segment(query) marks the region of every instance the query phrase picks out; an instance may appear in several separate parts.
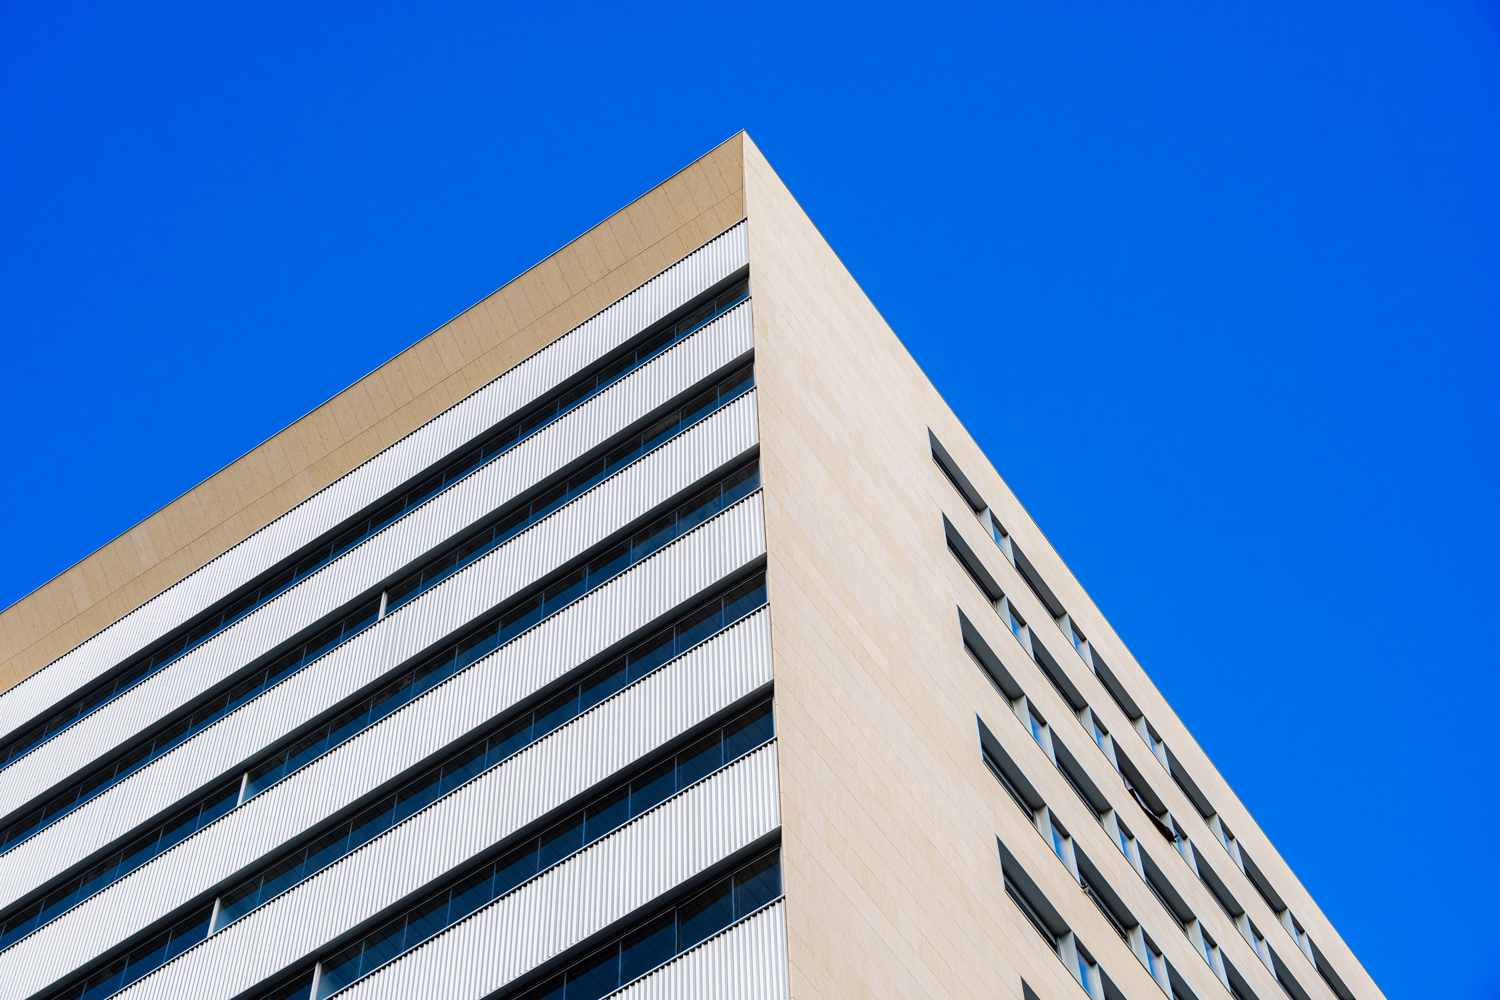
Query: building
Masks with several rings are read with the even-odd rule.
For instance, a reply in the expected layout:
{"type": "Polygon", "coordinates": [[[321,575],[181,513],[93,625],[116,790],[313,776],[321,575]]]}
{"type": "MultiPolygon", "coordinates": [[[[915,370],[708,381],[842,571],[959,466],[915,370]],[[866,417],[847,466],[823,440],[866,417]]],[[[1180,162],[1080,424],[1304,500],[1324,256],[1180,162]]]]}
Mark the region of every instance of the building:
{"type": "Polygon", "coordinates": [[[0,998],[566,998],[1040,997],[1375,1000],[1381,993],[751,142],[740,133],[0,615],[0,998]]]}

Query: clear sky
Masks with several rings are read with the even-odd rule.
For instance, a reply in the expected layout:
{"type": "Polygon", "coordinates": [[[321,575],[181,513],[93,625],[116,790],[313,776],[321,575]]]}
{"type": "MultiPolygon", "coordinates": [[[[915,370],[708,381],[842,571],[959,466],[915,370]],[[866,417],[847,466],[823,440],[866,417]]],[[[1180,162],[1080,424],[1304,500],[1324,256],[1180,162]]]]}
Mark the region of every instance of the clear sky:
{"type": "Polygon", "coordinates": [[[743,126],[751,134],[1389,996],[1500,997],[1492,843],[1500,826],[1496,776],[1497,334],[1500,330],[1500,5],[1493,0],[1114,4],[992,4],[971,8],[699,4],[645,8],[438,4],[99,4],[0,2],[0,450],[0,606],[21,597],[743,126]]]}

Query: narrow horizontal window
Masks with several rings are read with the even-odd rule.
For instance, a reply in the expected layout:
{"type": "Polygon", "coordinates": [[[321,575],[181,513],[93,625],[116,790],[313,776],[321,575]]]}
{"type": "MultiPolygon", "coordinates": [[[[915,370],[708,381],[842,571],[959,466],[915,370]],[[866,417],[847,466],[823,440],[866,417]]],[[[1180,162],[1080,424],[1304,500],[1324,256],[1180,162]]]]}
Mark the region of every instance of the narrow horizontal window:
{"type": "MultiPolygon", "coordinates": [[[[329,828],[308,844],[268,865],[262,872],[224,894],[216,927],[224,926],[354,850],[422,806],[510,756],[572,718],[765,605],[766,590],[763,572],[735,585],[691,611],[535,708],[499,724],[491,735],[463,749],[386,798],[329,828]],[[705,632],[705,621],[715,626],[705,632]]],[[[238,778],[182,812],[161,827],[139,838],[33,903],[24,903],[0,926],[1,949],[114,882],[236,806],[241,790],[238,778]]],[[[392,698],[409,697],[421,667],[336,717],[325,730],[330,749],[393,711],[392,698]]],[[[270,758],[273,765],[284,768],[291,751],[270,758]]],[[[747,736],[739,735],[729,741],[737,756],[747,736]]],[[[261,766],[250,773],[275,771],[261,766]]]]}
{"type": "Polygon", "coordinates": [[[748,296],[748,278],[695,308],[680,320],[650,335],[644,342],[619,352],[596,371],[572,380],[520,420],[508,424],[440,470],[423,474],[416,484],[396,496],[378,501],[372,508],[267,574],[213,611],[182,627],[169,639],[104,680],[90,686],[48,717],[7,740],[0,761],[1,767],[161,669],[408,512],[628,374],[748,296]]]}
{"type": "MultiPolygon", "coordinates": [[[[85,779],[6,826],[0,836],[1,853],[99,794],[377,621],[381,602],[372,600],[360,604],[342,620],[323,626],[309,639],[194,710],[190,716],[180,717],[85,779]]],[[[458,652],[470,662],[595,588],[723,507],[759,487],[758,473],[720,486],[715,497],[700,496],[647,528],[652,533],[643,540],[638,533],[595,557],[583,570],[530,597],[503,614],[488,648],[473,647],[458,652]]],[[[690,404],[662,418],[622,446],[621,468],[655,447],[684,430],[690,404]],[[639,442],[654,434],[656,442],[647,447],[639,442]]],[[[753,369],[748,365],[704,391],[698,399],[712,397],[715,409],[728,403],[754,386],[753,369]]],[[[397,603],[405,602],[440,582],[448,571],[428,577],[425,568],[391,590],[405,589],[397,603]]],[[[256,792],[277,780],[273,770],[256,776],[256,792]]],[[[456,570],[456,554],[465,541],[437,560],[456,570]]],[[[424,677],[424,690],[443,678],[424,677]]]]}

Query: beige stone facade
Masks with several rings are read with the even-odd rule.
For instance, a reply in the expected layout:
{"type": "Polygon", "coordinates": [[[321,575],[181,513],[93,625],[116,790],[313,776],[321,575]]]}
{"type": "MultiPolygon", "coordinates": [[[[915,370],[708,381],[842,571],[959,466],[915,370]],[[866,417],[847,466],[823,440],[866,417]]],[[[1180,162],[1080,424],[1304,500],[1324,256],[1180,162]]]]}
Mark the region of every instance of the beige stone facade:
{"type": "Polygon", "coordinates": [[[1175,847],[1155,833],[1075,709],[1026,653],[948,548],[945,515],[1147,780],[1309,999],[1339,997],[1235,861],[1114,700],[934,462],[928,433],[939,439],[1235,836],[1355,998],[1377,1000],[1379,991],[991,465],[751,141],[742,132],[0,615],[0,690],[8,688],[743,218],[748,221],[780,766],[791,995],[795,998],[1023,997],[1023,980],[1039,998],[1083,996],[1077,977],[1007,896],[995,838],[1002,840],[1124,997],[1152,1000],[1164,992],[981,759],[976,717],[985,723],[1198,1000],[1231,996],[1212,967],[963,647],[958,614],[962,610],[1151,856],[1258,1000],[1282,996],[1275,975],[1175,847]]]}
{"type": "MultiPolygon", "coordinates": [[[[932,459],[928,428],[940,439],[1199,785],[1358,998],[1381,995],[991,465],[748,138],[745,142],[745,202],[749,224],[781,765],[792,994],[795,998],[1020,997],[1022,978],[1041,998],[1081,996],[1080,985],[1005,894],[995,841],[999,835],[1126,997],[1147,999],[1163,992],[981,761],[975,717],[983,718],[1200,1000],[1228,996],[1225,987],[963,648],[956,609],[963,608],[1099,788],[1105,791],[1257,997],[1269,1000],[1283,990],[1179,854],[1151,830],[1072,708],[1023,651],[947,547],[942,517],[951,519],[1132,760],[1158,767],[1129,721],[1079,657],[932,459]]],[[[1335,996],[1164,770],[1147,776],[1303,989],[1320,1000],[1335,996]]]]}

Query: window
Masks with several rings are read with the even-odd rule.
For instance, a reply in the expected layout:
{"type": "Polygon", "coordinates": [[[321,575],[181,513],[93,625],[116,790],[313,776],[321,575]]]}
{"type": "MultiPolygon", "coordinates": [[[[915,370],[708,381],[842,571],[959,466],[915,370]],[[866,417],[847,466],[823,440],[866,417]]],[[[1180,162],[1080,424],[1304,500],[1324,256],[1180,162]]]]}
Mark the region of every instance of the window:
{"type": "Polygon", "coordinates": [[[976,513],[985,510],[987,505],[971,482],[962,472],[949,453],[929,429],[929,439],[933,460],[948,481],[959,494],[971,511],[976,513]]]}
{"type": "Polygon", "coordinates": [[[1072,622],[1071,617],[1065,615],[1065,632],[1075,649],[1086,662],[1091,662],[1088,642],[1072,622]]]}
{"type": "MultiPolygon", "coordinates": [[[[681,620],[521,714],[496,725],[491,735],[452,753],[449,758],[352,816],[348,815],[310,841],[288,852],[221,896],[213,931],[223,927],[337,861],[413,813],[510,756],[611,695],[765,604],[765,575],[758,574],[683,615],[681,620]],[[706,617],[707,608],[715,625],[710,633],[699,635],[706,617]]],[[[775,734],[770,702],[766,702],[696,742],[681,761],[671,757],[638,780],[607,793],[580,814],[578,828],[588,843],[706,774],[758,747],[775,734]]],[[[85,873],[80,884],[66,883],[67,896],[51,909],[29,904],[3,925],[0,948],[125,875],[182,838],[166,832],[176,828],[197,829],[233,808],[240,790],[234,781],[176,819],[85,873]]],[[[376,721],[388,713],[369,713],[376,721]]]]}
{"type": "Polygon", "coordinates": [[[1079,977],[1081,983],[1090,995],[1096,995],[1096,990],[1094,986],[1095,976],[1095,965],[1085,954],[1081,949],[1076,949],[1077,964],[1079,977]]]}
{"type": "MultiPolygon", "coordinates": [[[[381,600],[363,602],[267,666],[199,705],[195,710],[158,727],[155,735],[136,744],[85,779],[4,828],[1,852],[88,801],[369,626],[381,616],[381,600]]],[[[555,577],[552,585],[512,604],[501,617],[486,645],[459,650],[455,670],[601,584],[665,543],[663,535],[676,537],[707,516],[704,506],[719,509],[758,486],[758,471],[753,482],[720,483],[717,498],[701,495],[594,558],[587,564],[555,577]]],[[[391,589],[397,599],[386,604],[387,611],[443,579],[458,566],[457,554],[473,543],[471,538],[391,589]]],[[[753,387],[753,370],[746,366],[703,393],[720,406],[753,387]]],[[[649,450],[664,439],[657,430],[670,422],[672,434],[689,422],[685,414],[697,404],[696,400],[646,430],[640,440],[657,433],[658,439],[641,450],[649,450]]],[[[272,782],[259,774],[255,792],[272,782]]],[[[486,531],[500,532],[505,522],[486,531]]]]}
{"type": "Polygon", "coordinates": [[[1160,952],[1149,939],[1143,939],[1143,949],[1146,959],[1145,963],[1147,970],[1154,979],[1162,981],[1165,975],[1164,960],[1160,952]]]}
{"type": "Polygon", "coordinates": [[[557,389],[521,421],[509,424],[441,469],[423,474],[416,485],[390,499],[384,499],[308,548],[262,576],[262,580],[221,603],[219,607],[182,627],[154,650],[88,688],[62,710],[10,740],[0,755],[0,767],[156,672],[370,536],[597,393],[748,296],[747,278],[692,310],[687,317],[638,341],[642,345],[619,352],[594,372],[573,379],[557,389]]]}
{"type": "Polygon", "coordinates": [[[781,896],[779,852],[774,851],[748,863],[686,901],[637,923],[625,934],[520,995],[519,1000],[595,1000],[627,984],[781,896]]]}
{"type": "Polygon", "coordinates": [[[1130,844],[1133,838],[1124,824],[1117,821],[1116,826],[1117,837],[1119,846],[1122,852],[1127,859],[1131,858],[1130,844]]]}
{"type": "Polygon", "coordinates": [[[1046,747],[1046,723],[1039,719],[1035,712],[1028,709],[1028,714],[1029,730],[1035,741],[1045,749],[1046,747]]]}
{"type": "Polygon", "coordinates": [[[1094,740],[1101,750],[1108,754],[1109,752],[1107,741],[1109,734],[1099,723],[1097,719],[1091,711],[1091,723],[1092,735],[1094,740]]]}
{"type": "Polygon", "coordinates": [[[1111,905],[1100,893],[1092,883],[1087,875],[1081,873],[1080,883],[1085,892],[1104,916],[1122,940],[1129,941],[1128,929],[1124,922],[1114,911],[1111,905]]]}
{"type": "Polygon", "coordinates": [[[1002,785],[1010,796],[1022,810],[1029,819],[1033,814],[1031,808],[1027,805],[1022,795],[1006,774],[987,746],[983,747],[982,752],[985,763],[995,777],[1002,785]]]}
{"type": "Polygon", "coordinates": [[[1004,873],[1004,885],[1007,893],[1033,927],[1049,945],[1055,951],[1058,947],[1058,937],[1051,930],[1009,874],[1004,873]]]}
{"type": "Polygon", "coordinates": [[[989,522],[991,534],[996,544],[1001,548],[1003,552],[1007,550],[1008,546],[1008,535],[1001,527],[998,521],[991,517],[989,522]]]}
{"type": "MultiPolygon", "coordinates": [[[[383,965],[583,847],[586,814],[580,813],[555,825],[542,836],[508,852],[497,861],[472,871],[356,942],[321,960],[316,996],[323,999],[383,965]]],[[[621,984],[621,965],[632,979],[780,895],[779,853],[773,852],[747,864],[680,905],[641,923],[634,931],[566,970],[567,996],[594,1000],[621,984]]]]}
{"type": "Polygon", "coordinates": [[[1068,837],[1058,826],[1054,818],[1050,823],[1050,840],[1052,847],[1058,858],[1067,863],[1066,848],[1068,837]]]}

